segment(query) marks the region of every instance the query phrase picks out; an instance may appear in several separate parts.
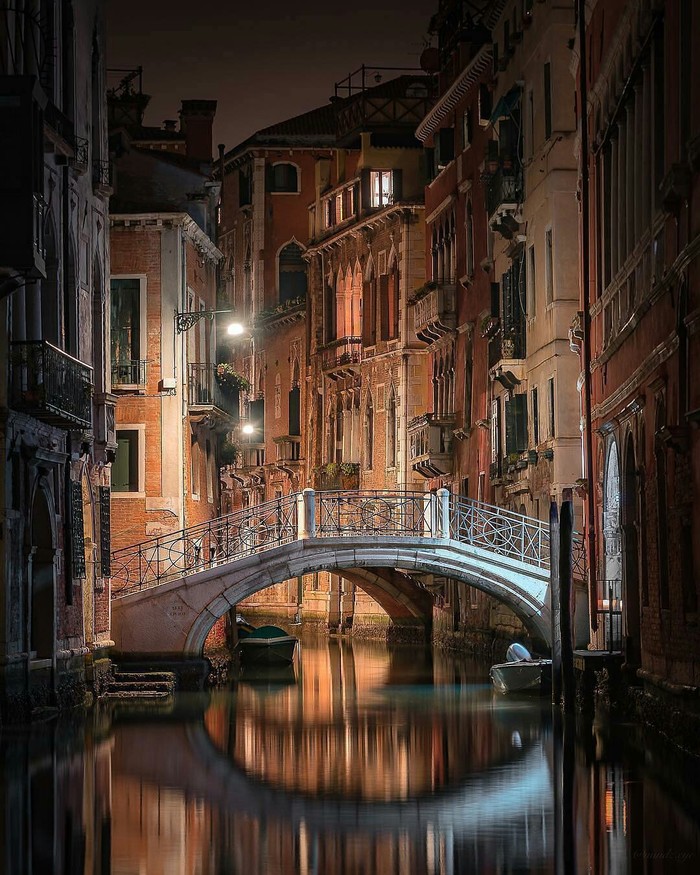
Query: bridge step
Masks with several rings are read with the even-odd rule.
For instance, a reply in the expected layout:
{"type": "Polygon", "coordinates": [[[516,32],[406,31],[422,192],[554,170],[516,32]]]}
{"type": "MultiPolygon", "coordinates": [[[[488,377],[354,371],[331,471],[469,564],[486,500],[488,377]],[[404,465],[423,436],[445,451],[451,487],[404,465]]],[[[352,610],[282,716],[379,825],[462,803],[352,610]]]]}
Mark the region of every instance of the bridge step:
{"type": "Polygon", "coordinates": [[[169,700],[172,696],[172,691],[142,690],[109,690],[103,694],[103,699],[121,701],[137,699],[142,700],[169,700]]]}
{"type": "Polygon", "coordinates": [[[163,681],[174,683],[176,679],[175,673],[166,671],[145,671],[141,672],[133,671],[121,671],[117,670],[114,674],[114,681],[125,682],[136,681],[140,682],[163,681]]]}

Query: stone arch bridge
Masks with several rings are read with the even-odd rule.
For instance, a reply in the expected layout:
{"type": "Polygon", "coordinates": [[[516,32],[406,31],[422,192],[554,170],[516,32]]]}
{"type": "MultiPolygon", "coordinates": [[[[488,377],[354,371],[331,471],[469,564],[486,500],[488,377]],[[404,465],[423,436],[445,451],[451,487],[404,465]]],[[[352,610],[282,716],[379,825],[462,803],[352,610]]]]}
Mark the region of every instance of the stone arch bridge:
{"type": "MultiPolygon", "coordinates": [[[[536,637],[551,644],[551,622],[549,600],[549,533],[547,523],[438,489],[438,493],[356,491],[318,492],[308,489],[112,553],[112,629],[117,650],[122,653],[175,657],[200,657],[208,632],[216,621],[247,597],[271,585],[318,570],[339,571],[375,598],[395,623],[431,623],[433,597],[411,574],[429,573],[470,584],[508,605],[536,637]]],[[[574,573],[581,577],[583,553],[579,543],[574,546],[574,573]]]]}

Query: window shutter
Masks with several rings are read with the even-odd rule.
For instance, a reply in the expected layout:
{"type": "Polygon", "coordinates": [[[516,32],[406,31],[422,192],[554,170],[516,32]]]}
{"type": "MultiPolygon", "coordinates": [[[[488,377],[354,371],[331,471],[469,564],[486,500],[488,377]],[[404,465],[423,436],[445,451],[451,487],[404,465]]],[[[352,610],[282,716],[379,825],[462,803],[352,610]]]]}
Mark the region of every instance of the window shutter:
{"type": "Polygon", "coordinates": [[[399,282],[399,277],[398,270],[394,269],[389,276],[388,297],[388,323],[389,331],[388,335],[390,339],[394,339],[398,337],[399,331],[398,308],[399,282]]]}
{"type": "Polygon", "coordinates": [[[100,568],[102,577],[109,577],[111,573],[111,508],[110,500],[111,496],[109,487],[104,486],[100,486],[98,490],[99,498],[100,538],[100,568]]]}
{"type": "Polygon", "coordinates": [[[268,163],[265,168],[266,191],[271,192],[275,191],[275,170],[273,166],[268,163]]]}
{"type": "Polygon", "coordinates": [[[491,315],[495,317],[500,317],[500,284],[497,282],[491,282],[491,315]]]}
{"type": "Polygon", "coordinates": [[[393,203],[399,202],[403,199],[402,176],[402,169],[392,170],[392,197],[393,203]]]}
{"type": "Polygon", "coordinates": [[[372,282],[363,282],[362,334],[364,347],[373,345],[374,341],[372,337],[372,282]]]}
{"type": "Polygon", "coordinates": [[[506,428],[506,454],[525,452],[527,448],[527,395],[523,393],[514,396],[505,402],[506,428]]]}
{"type": "Polygon", "coordinates": [[[297,436],[301,434],[300,427],[300,389],[296,387],[289,392],[289,435],[297,436]]]}
{"type": "Polygon", "coordinates": [[[511,272],[510,270],[502,275],[501,281],[503,293],[503,326],[504,332],[512,327],[513,321],[512,280],[511,272]]]}
{"type": "Polygon", "coordinates": [[[552,110],[551,87],[551,64],[548,62],[544,64],[544,105],[545,127],[545,139],[550,138],[552,131],[552,110]]]}
{"type": "Polygon", "coordinates": [[[389,310],[389,275],[384,274],[379,277],[379,284],[380,336],[382,340],[388,339],[390,335],[389,310]]]}
{"type": "Polygon", "coordinates": [[[370,174],[370,169],[362,169],[360,175],[360,196],[359,212],[362,213],[371,207],[371,197],[370,174]]]}
{"type": "Polygon", "coordinates": [[[73,578],[86,578],[86,573],[84,532],[83,506],[82,489],[81,483],[70,480],[70,514],[71,536],[71,572],[73,578]]]}

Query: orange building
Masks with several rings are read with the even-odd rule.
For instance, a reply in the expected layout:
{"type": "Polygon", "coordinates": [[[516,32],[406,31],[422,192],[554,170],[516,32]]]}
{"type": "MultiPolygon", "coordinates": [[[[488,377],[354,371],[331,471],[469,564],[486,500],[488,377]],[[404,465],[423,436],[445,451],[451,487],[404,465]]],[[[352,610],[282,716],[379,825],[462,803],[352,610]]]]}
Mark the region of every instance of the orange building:
{"type": "Polygon", "coordinates": [[[183,101],[179,132],[169,123],[163,129],[142,127],[141,118],[148,97],[125,90],[111,101],[111,142],[117,154],[115,192],[110,218],[111,262],[111,348],[112,390],[117,397],[116,424],[118,447],[112,469],[113,547],[127,546],[213,518],[219,514],[218,453],[219,435],[237,409],[237,397],[217,380],[217,333],[211,312],[217,309],[217,267],[222,257],[213,241],[218,187],[211,182],[211,127],[216,104],[212,101],[183,101]]]}

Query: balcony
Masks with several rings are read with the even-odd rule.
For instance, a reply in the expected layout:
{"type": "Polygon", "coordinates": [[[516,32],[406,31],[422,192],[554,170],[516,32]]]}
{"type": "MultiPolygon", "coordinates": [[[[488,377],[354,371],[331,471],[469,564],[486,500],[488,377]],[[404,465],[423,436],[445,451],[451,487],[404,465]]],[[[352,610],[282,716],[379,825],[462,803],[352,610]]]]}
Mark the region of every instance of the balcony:
{"type": "Polygon", "coordinates": [[[412,305],[414,309],[414,327],[416,335],[422,340],[429,344],[439,339],[446,334],[454,330],[456,326],[456,285],[452,283],[431,283],[423,290],[415,296],[412,305]]]}
{"type": "Polygon", "coordinates": [[[12,342],[11,347],[11,367],[10,404],[13,409],[26,413],[41,421],[64,429],[92,428],[93,371],[91,367],[79,361],[46,341],[29,342],[12,342]]]}
{"type": "Polygon", "coordinates": [[[453,463],[451,452],[454,428],[454,417],[434,419],[433,414],[428,414],[415,418],[408,424],[409,453],[412,469],[426,478],[437,477],[452,473],[453,463]]]}
{"type": "Polygon", "coordinates": [[[111,375],[111,381],[113,390],[120,391],[133,391],[145,388],[147,377],[147,368],[148,362],[145,360],[130,360],[112,364],[111,375]]]}
{"type": "Polygon", "coordinates": [[[490,228],[508,239],[512,238],[522,219],[520,212],[523,196],[522,169],[519,165],[508,167],[500,166],[491,176],[487,185],[487,209],[490,228]]]}
{"type": "Polygon", "coordinates": [[[301,437],[293,435],[285,435],[273,439],[276,447],[276,457],[275,464],[277,468],[290,474],[296,473],[303,464],[303,460],[301,457],[301,437]]]}
{"type": "Polygon", "coordinates": [[[257,471],[262,477],[263,473],[263,469],[266,461],[265,444],[261,442],[250,443],[241,444],[239,460],[235,467],[238,472],[250,474],[257,471]]]}
{"type": "Polygon", "coordinates": [[[343,377],[351,377],[359,374],[359,367],[362,357],[362,341],[360,336],[346,336],[333,341],[322,347],[322,368],[331,378],[336,379],[343,377]]]}
{"type": "Polygon", "coordinates": [[[216,365],[207,363],[190,363],[188,367],[188,404],[190,417],[196,421],[203,421],[209,419],[213,426],[216,420],[228,421],[238,417],[239,407],[239,398],[238,391],[224,390],[216,380],[216,365]]]}
{"type": "Polygon", "coordinates": [[[92,177],[93,191],[98,194],[109,196],[113,193],[112,166],[111,161],[97,160],[93,160],[92,165],[92,177]]]}

